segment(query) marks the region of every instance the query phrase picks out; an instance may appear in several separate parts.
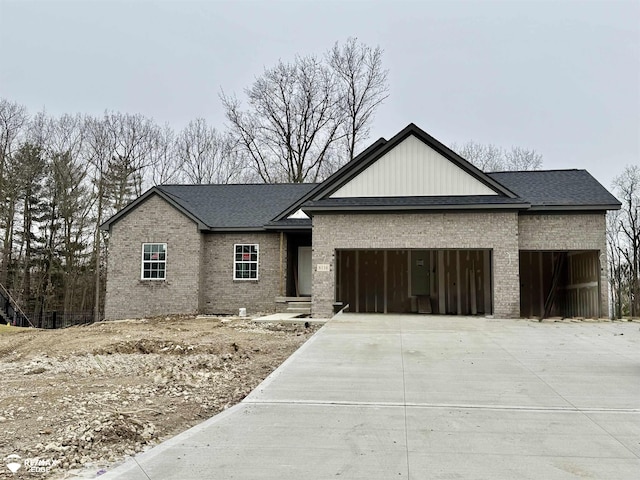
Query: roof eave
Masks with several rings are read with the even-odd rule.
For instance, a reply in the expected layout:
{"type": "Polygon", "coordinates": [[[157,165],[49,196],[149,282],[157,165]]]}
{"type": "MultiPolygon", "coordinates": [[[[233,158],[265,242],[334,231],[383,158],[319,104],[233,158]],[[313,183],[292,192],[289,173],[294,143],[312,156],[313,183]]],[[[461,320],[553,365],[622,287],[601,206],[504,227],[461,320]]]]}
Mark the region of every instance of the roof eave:
{"type": "Polygon", "coordinates": [[[621,208],[621,204],[596,204],[592,205],[532,205],[529,210],[530,211],[538,212],[545,211],[599,211],[618,210],[621,208]]]}
{"type": "Polygon", "coordinates": [[[305,233],[309,232],[314,229],[312,225],[299,225],[295,226],[289,226],[285,227],[269,226],[264,228],[269,232],[273,232],[275,233],[279,232],[283,232],[296,233],[296,232],[305,233]]]}
{"type": "Polygon", "coordinates": [[[410,211],[458,211],[471,210],[475,211],[482,210],[526,210],[530,208],[530,204],[522,203],[514,204],[485,204],[463,205],[409,205],[397,206],[398,205],[371,206],[303,206],[304,213],[311,212],[330,212],[334,211],[343,212],[347,211],[350,212],[391,211],[399,212],[410,211]]]}
{"type": "Polygon", "coordinates": [[[265,232],[266,230],[265,226],[249,226],[247,227],[208,227],[204,229],[204,233],[229,233],[244,232],[252,232],[256,233],[265,232]]]}
{"type": "Polygon", "coordinates": [[[295,231],[312,231],[312,225],[310,224],[308,225],[290,225],[286,226],[270,225],[265,226],[265,230],[270,231],[286,231],[290,232],[295,231]]]}

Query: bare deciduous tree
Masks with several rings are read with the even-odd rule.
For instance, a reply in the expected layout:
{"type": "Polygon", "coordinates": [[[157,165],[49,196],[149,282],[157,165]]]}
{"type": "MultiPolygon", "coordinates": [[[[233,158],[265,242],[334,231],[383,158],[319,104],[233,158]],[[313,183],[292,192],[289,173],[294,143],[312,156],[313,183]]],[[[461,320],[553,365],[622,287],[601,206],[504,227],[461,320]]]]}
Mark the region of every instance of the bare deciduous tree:
{"type": "Polygon", "coordinates": [[[606,219],[607,257],[608,261],[608,271],[610,290],[611,311],[613,318],[621,318],[623,314],[623,302],[625,279],[626,279],[624,259],[621,252],[620,225],[620,211],[608,211],[606,219]]]}
{"type": "Polygon", "coordinates": [[[253,160],[253,166],[263,181],[268,183],[316,181],[322,164],[329,150],[338,137],[337,132],[342,120],[337,98],[335,78],[330,70],[314,57],[297,57],[293,63],[280,62],[275,67],[268,69],[245,91],[250,107],[249,111],[241,111],[240,102],[235,98],[222,94],[221,97],[231,129],[234,134],[243,153],[253,160]]]}
{"type": "Polygon", "coordinates": [[[21,134],[23,134],[28,122],[29,118],[25,107],[0,97],[0,183],[3,177],[4,168],[8,159],[11,155],[12,149],[14,149],[17,141],[21,134]]]}
{"type": "Polygon", "coordinates": [[[382,52],[357,43],[356,39],[350,39],[344,47],[337,45],[321,60],[313,56],[297,57],[290,63],[280,62],[274,67],[266,69],[245,92],[249,106],[245,111],[236,96],[220,95],[230,127],[241,153],[249,159],[254,170],[264,182],[316,182],[352,158],[359,141],[367,136],[370,122],[376,109],[387,96],[387,73],[382,68],[382,52]]]}
{"type": "Polygon", "coordinates": [[[469,141],[462,145],[452,144],[451,148],[461,156],[481,170],[486,172],[499,171],[503,170],[503,153],[500,148],[492,144],[483,144],[472,141],[469,141]]]}
{"type": "Polygon", "coordinates": [[[73,302],[79,290],[86,291],[86,286],[80,285],[80,277],[87,260],[91,239],[91,208],[93,204],[89,182],[89,164],[82,156],[85,145],[86,132],[84,119],[79,115],[64,115],[58,118],[50,120],[52,133],[47,149],[49,153],[49,174],[45,185],[49,211],[48,228],[44,229],[48,235],[47,246],[46,281],[42,303],[47,305],[54,304],[66,313],[72,310],[74,304],[83,309],[86,295],[82,295],[82,303],[73,302]],[[56,303],[56,293],[62,298],[56,303]]]}
{"type": "Polygon", "coordinates": [[[85,149],[87,161],[91,166],[92,184],[93,189],[92,194],[95,206],[95,217],[92,262],[94,266],[94,320],[99,322],[101,310],[100,306],[101,294],[102,236],[99,227],[103,219],[103,213],[107,204],[105,197],[106,188],[105,181],[112,149],[113,141],[108,128],[100,119],[89,117],[84,121],[87,134],[87,144],[85,149]]]}
{"type": "Polygon", "coordinates": [[[17,191],[16,184],[7,174],[7,167],[13,152],[17,147],[18,141],[25,131],[29,118],[25,107],[2,98],[0,102],[0,240],[2,244],[0,251],[0,284],[7,284],[8,269],[11,258],[14,226],[15,206],[17,191]]]}
{"type": "Polygon", "coordinates": [[[107,190],[115,210],[119,210],[134,198],[142,194],[145,184],[145,177],[148,169],[152,167],[154,159],[153,151],[158,139],[159,129],[153,121],[140,115],[123,114],[119,112],[106,113],[102,121],[109,137],[111,150],[105,177],[107,190]]]}
{"type": "Polygon", "coordinates": [[[345,120],[341,127],[346,146],[348,160],[353,159],[356,154],[359,142],[368,138],[370,125],[379,106],[389,96],[388,71],[383,68],[382,63],[383,52],[380,47],[372,48],[352,37],[342,46],[337,42],[329,53],[328,58],[329,65],[337,75],[341,107],[345,116],[345,120]]]}
{"type": "Polygon", "coordinates": [[[233,183],[240,178],[243,168],[239,155],[234,151],[234,142],[230,135],[221,133],[207,124],[206,120],[200,118],[190,122],[181,132],[176,139],[174,152],[179,166],[182,180],[190,183],[203,184],[222,184],[233,183]]]}
{"type": "Polygon", "coordinates": [[[175,151],[175,134],[172,128],[168,124],[159,129],[155,141],[151,154],[152,158],[151,163],[150,182],[152,186],[171,183],[179,181],[179,163],[176,158],[175,151]]]}
{"type": "Polygon", "coordinates": [[[537,170],[541,169],[542,165],[542,155],[531,149],[527,149],[520,147],[512,147],[511,150],[506,151],[504,155],[505,162],[504,165],[505,170],[514,171],[537,170]]]}
{"type": "Polygon", "coordinates": [[[469,141],[462,145],[452,144],[451,148],[461,156],[484,172],[511,171],[538,170],[542,167],[542,155],[533,150],[515,146],[509,150],[505,150],[493,144],[483,144],[472,141],[469,141]]]}
{"type": "MultiPolygon", "coordinates": [[[[619,285],[620,290],[627,290],[627,312],[630,316],[635,317],[640,315],[640,166],[636,165],[626,166],[622,174],[615,178],[613,185],[615,191],[622,203],[622,207],[617,219],[617,225],[611,225],[609,235],[617,236],[617,249],[621,259],[621,264],[626,267],[626,277],[623,281],[625,285],[619,285]]],[[[617,295],[622,295],[624,291],[619,291],[617,295]]]]}

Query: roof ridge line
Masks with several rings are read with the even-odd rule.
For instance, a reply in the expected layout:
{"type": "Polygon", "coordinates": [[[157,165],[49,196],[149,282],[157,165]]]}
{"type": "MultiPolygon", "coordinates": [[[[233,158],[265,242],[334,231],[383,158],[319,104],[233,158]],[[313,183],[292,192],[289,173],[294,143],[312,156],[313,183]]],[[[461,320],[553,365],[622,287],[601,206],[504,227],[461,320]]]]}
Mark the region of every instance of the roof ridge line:
{"type": "Polygon", "coordinates": [[[253,186],[285,186],[308,185],[318,185],[322,182],[296,182],[274,183],[254,183],[223,183],[219,184],[213,183],[202,184],[194,183],[178,183],[155,185],[159,188],[164,187],[210,187],[253,186]]]}
{"type": "Polygon", "coordinates": [[[552,172],[575,171],[587,171],[586,169],[574,168],[568,168],[564,169],[550,169],[528,170],[501,170],[499,171],[485,172],[490,175],[497,173],[537,173],[552,172]]]}

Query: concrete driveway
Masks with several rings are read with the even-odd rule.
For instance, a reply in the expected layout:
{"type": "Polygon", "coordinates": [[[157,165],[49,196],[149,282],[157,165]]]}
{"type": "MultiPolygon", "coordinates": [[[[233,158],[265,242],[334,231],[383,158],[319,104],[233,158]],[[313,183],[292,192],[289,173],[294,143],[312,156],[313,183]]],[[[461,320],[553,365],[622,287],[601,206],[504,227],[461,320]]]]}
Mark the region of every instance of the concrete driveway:
{"type": "Polygon", "coordinates": [[[368,315],[344,314],[331,321],[257,388],[242,403],[143,454],[100,478],[107,479],[330,479],[546,479],[640,479],[640,323],[541,323],[517,320],[406,315],[368,315]]]}

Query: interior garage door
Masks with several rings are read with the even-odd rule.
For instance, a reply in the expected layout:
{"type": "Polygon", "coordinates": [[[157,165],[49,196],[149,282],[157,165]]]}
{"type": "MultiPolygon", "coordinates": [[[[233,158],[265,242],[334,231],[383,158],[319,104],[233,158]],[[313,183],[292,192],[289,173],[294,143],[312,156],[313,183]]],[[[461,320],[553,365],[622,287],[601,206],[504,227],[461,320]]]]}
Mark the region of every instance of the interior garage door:
{"type": "Polygon", "coordinates": [[[337,265],[336,282],[336,301],[349,305],[349,311],[367,313],[432,313],[469,315],[492,313],[491,266],[491,252],[486,250],[336,250],[337,265]]]}

